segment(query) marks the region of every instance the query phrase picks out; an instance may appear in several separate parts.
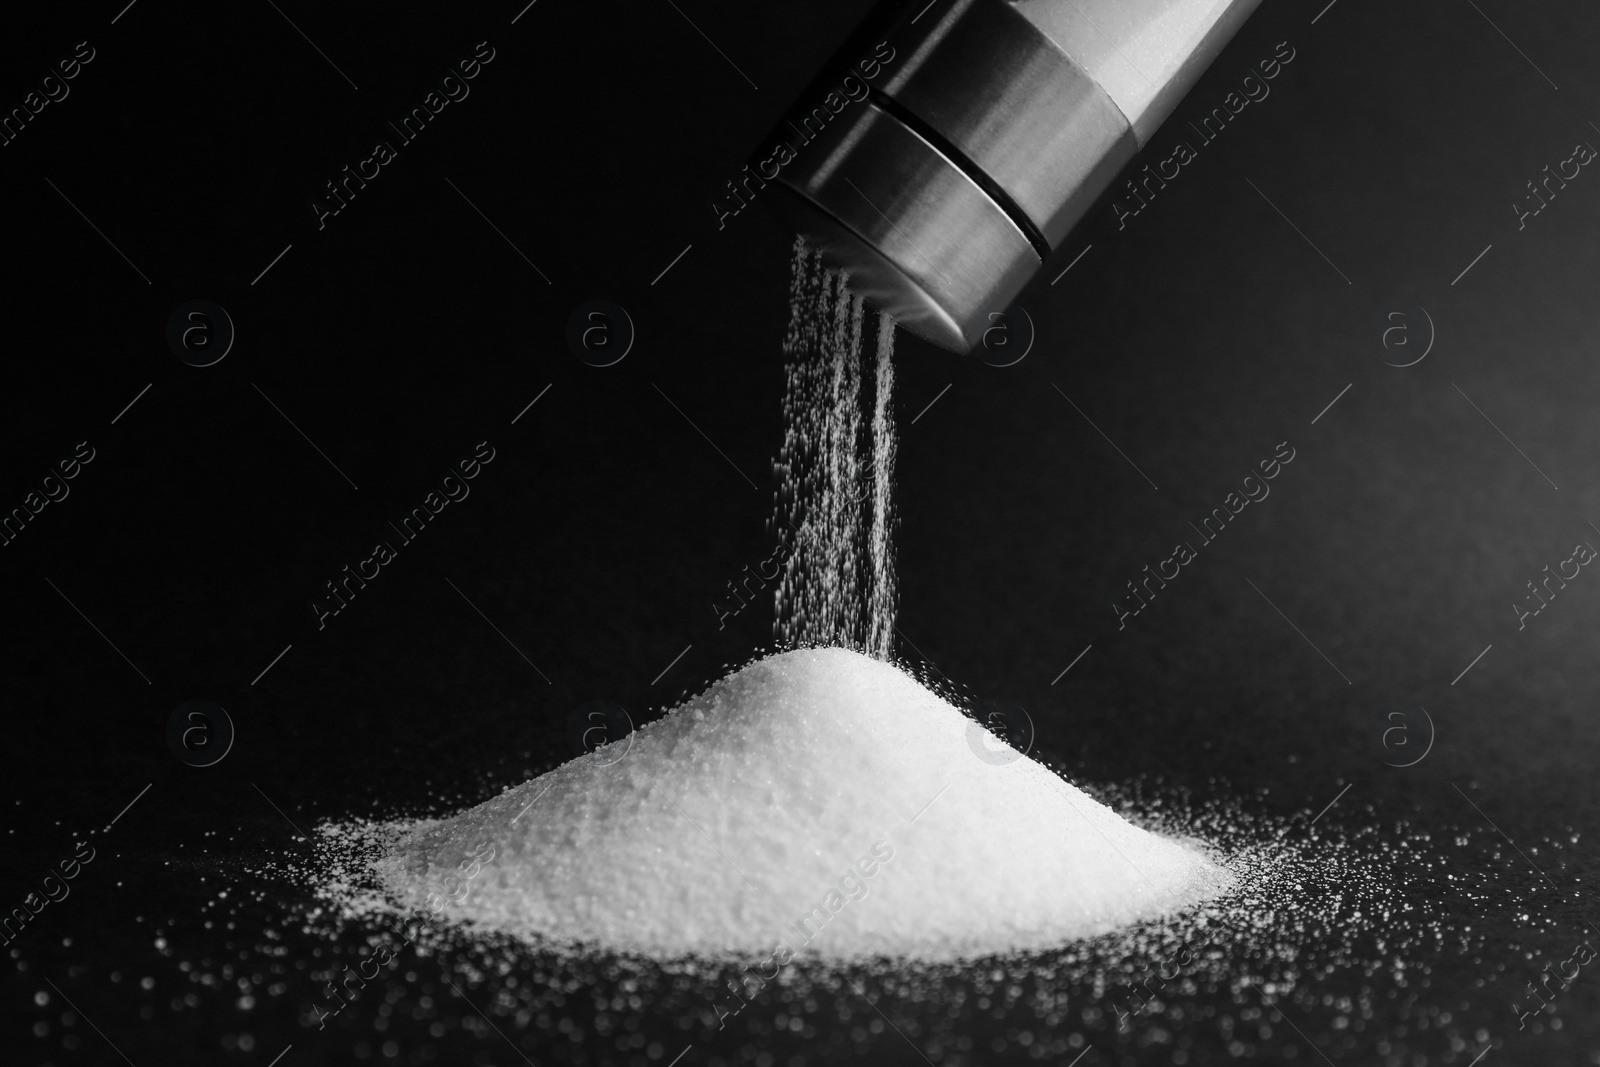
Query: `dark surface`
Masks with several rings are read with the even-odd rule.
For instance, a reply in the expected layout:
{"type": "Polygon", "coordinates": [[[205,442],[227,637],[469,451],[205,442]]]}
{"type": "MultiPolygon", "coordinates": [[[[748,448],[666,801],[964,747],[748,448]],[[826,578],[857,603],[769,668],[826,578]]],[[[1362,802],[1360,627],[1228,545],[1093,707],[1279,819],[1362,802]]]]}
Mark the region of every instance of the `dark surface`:
{"type": "MultiPolygon", "coordinates": [[[[0,1043],[14,1063],[166,1063],[322,1062],[524,1062],[446,989],[437,956],[398,967],[383,1028],[374,1004],[319,1032],[310,1013],[316,969],[358,950],[299,930],[304,892],[251,871],[307,851],[297,832],[327,818],[443,812],[565,759],[566,714],[588,699],[614,699],[645,720],[770,644],[771,609],[749,609],[719,632],[711,601],[742,568],[768,556],[790,236],[759,209],[717,228],[707,202],[864,11],[861,5],[577,5],[456,9],[140,3],[31,12],[0,44],[9,96],[88,38],[98,55],[0,156],[8,202],[3,507],[82,439],[96,457],[0,556],[9,611],[7,909],[93,830],[95,861],[11,943],[0,1043]],[[497,56],[429,129],[320,232],[307,201],[484,38],[497,56]],[[306,603],[483,439],[497,458],[322,631],[306,603]],[[639,335],[627,359],[603,370],[578,362],[562,341],[569,310],[597,296],[626,306],[639,335]],[[194,297],[224,305],[239,333],[225,361],[196,370],[166,349],[167,314],[194,297]],[[224,762],[194,770],[166,748],[168,714],[192,698],[224,705],[239,733],[224,762]],[[760,88],[755,88],[684,19],[686,13],[760,88]]],[[[1103,204],[1022,297],[1039,333],[1027,359],[1002,370],[899,339],[901,653],[978,694],[1025,704],[1038,726],[1037,749],[1095,789],[1146,778],[1266,817],[1316,812],[1348,786],[1328,825],[1473,838],[1460,873],[1493,876],[1495,897],[1433,901],[1452,930],[1475,926],[1480,947],[1411,958],[1410,1016],[1381,1000],[1361,1035],[1336,1034],[1326,1002],[1361,985],[1354,973],[1298,990],[1291,1031],[1235,1049],[1200,1022],[1168,1026],[1188,1058],[1467,1064],[1487,1042],[1489,1063],[1600,1062],[1599,986],[1584,972],[1537,1027],[1518,1032],[1510,1004],[1542,964],[1568,956],[1592,895],[1599,590],[1587,571],[1520,632],[1511,604],[1580,540],[1600,544],[1596,267],[1600,180],[1589,167],[1520,232],[1511,204],[1595,130],[1597,15],[1583,5],[1368,4],[1271,2],[1258,12],[1173,120],[1209,108],[1281,40],[1297,51],[1278,79],[1123,231],[1103,204]],[[1283,440],[1297,458],[1153,604],[1119,631],[1111,602],[1283,440]],[[1383,765],[1368,739],[1374,715],[1393,701],[1425,706],[1438,733],[1428,758],[1405,770],[1383,765]],[[1425,307],[1438,341],[1417,366],[1384,366],[1374,319],[1405,304],[1425,307]]],[[[858,1001],[851,1021],[817,1008],[817,1031],[697,1037],[683,1065],[758,1058],[922,1062],[896,1035],[851,1037],[873,1018],[858,1001]]],[[[470,987],[533,1062],[628,1062],[608,1035],[576,1039],[510,1009],[552,972],[524,959],[470,987]]],[[[1173,1062],[1173,1043],[1081,1024],[1075,1003],[1054,1029],[1088,1034],[1095,1062],[1173,1062]]],[[[1005,1015],[972,1016],[964,1063],[1033,1059],[1005,1015]]],[[[916,1036],[948,1003],[877,979],[889,1016],[916,1036]]],[[[666,993],[636,1012],[664,1034],[682,1026],[666,993]]]]}

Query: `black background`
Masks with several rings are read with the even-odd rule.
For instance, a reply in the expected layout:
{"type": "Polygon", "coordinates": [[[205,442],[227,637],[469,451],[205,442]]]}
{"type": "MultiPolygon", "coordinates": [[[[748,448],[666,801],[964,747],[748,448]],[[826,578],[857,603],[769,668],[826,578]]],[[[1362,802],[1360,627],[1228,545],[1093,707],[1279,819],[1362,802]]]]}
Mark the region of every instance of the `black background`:
{"type": "MultiPolygon", "coordinates": [[[[1,1044],[20,1062],[120,1062],[97,1032],[32,999],[52,979],[133,1062],[268,1062],[341,1062],[358,1037],[307,1034],[295,992],[262,1021],[253,1053],[218,1042],[241,1028],[227,995],[143,1018],[128,976],[153,966],[152,923],[212,944],[198,910],[239,856],[305,849],[296,832],[327,818],[444,812],[566,759],[566,715],[586,699],[616,699],[643,722],[771,644],[771,605],[749,608],[719,631],[712,602],[743,567],[769,556],[791,236],[758,205],[718,230],[708,201],[862,16],[862,3],[532,5],[401,6],[139,3],[35,9],[0,42],[5,107],[85,38],[97,56],[0,156],[8,264],[0,507],[18,506],[40,474],[85,439],[97,457],[0,555],[8,612],[6,909],[90,831],[102,856],[12,944],[1,1044]],[[322,631],[307,602],[484,439],[496,460],[322,631]],[[308,202],[483,39],[495,60],[322,230],[308,202]],[[628,358],[607,369],[584,365],[563,342],[569,311],[593,297],[621,303],[639,332],[628,358]],[[165,745],[168,714],[191,698],[224,705],[239,733],[225,762],[186,768],[165,745]],[[222,363],[197,370],[166,348],[168,313],[196,297],[225,306],[239,334],[222,363]]],[[[1587,572],[1521,632],[1511,604],[1582,540],[1600,545],[1595,288],[1600,181],[1588,168],[1521,231],[1511,204],[1581,141],[1600,144],[1596,14],[1583,5],[1267,1],[1156,138],[1148,162],[1284,40],[1297,52],[1271,88],[1122,231],[1102,203],[1020,299],[1039,329],[1028,358],[1004,370],[898,338],[900,655],[978,694],[1025,704],[1038,726],[1037,749],[1092,787],[1153,775],[1207,797],[1245,796],[1265,814],[1317,809],[1351,786],[1329,818],[1450,833],[1491,820],[1517,843],[1578,835],[1559,877],[1570,895],[1592,869],[1599,601],[1587,572]],[[1297,459],[1149,608],[1120,631],[1110,603],[1283,440],[1297,459]],[[1383,765],[1368,743],[1373,714],[1394,700],[1426,707],[1438,732],[1429,758],[1404,771],[1383,765]],[[1426,307],[1438,339],[1417,366],[1385,366],[1373,319],[1403,305],[1426,307]]],[[[1507,927],[1502,953],[1441,983],[1439,1003],[1461,1000],[1498,1043],[1490,1062],[1578,1062],[1600,1046],[1593,978],[1580,978],[1556,1006],[1562,1029],[1518,1034],[1507,1006],[1542,958],[1566,956],[1574,933],[1517,941],[1507,927]]],[[[1508,847],[1509,892],[1553,892],[1508,847]]],[[[1327,1039],[1323,1053],[1361,1063],[1377,1054],[1327,1039]]],[[[1429,1062],[1468,1062],[1434,1047],[1400,1043],[1429,1062]]]]}

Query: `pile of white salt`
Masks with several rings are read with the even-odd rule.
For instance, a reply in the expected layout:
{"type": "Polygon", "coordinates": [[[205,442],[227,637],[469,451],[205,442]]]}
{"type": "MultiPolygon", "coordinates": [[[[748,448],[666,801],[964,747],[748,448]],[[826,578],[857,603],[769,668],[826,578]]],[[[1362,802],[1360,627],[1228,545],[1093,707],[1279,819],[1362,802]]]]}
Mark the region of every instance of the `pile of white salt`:
{"type": "Polygon", "coordinates": [[[1196,847],[1139,829],[1026,755],[973,745],[972,720],[895,666],[842,648],[790,651],[754,662],[637,732],[448,819],[407,825],[371,870],[383,899],[411,902],[447,883],[456,900],[443,911],[448,920],[546,945],[642,954],[659,958],[765,956],[781,946],[796,956],[842,960],[884,956],[944,960],[1050,947],[1184,907],[1221,891],[1232,879],[1196,847]]]}

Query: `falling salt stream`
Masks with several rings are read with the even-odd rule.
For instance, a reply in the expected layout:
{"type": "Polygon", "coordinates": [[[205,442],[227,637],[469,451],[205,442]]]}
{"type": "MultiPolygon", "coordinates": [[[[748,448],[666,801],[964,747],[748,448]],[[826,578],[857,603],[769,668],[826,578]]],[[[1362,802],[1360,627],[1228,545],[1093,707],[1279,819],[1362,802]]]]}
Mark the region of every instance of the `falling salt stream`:
{"type": "Polygon", "coordinates": [[[869,623],[866,647],[876,655],[887,656],[892,645],[895,628],[896,591],[892,534],[895,520],[891,494],[897,447],[891,403],[894,383],[893,356],[894,322],[885,315],[879,319],[873,416],[871,426],[874,470],[871,517],[868,535],[870,573],[873,577],[867,604],[869,623]]]}
{"type": "Polygon", "coordinates": [[[791,549],[777,588],[775,634],[780,646],[831,645],[855,648],[882,660],[892,655],[895,611],[892,490],[895,453],[895,430],[892,416],[894,323],[885,316],[878,317],[875,376],[867,382],[862,357],[865,310],[862,299],[850,292],[845,277],[824,267],[819,253],[797,239],[791,267],[790,320],[783,347],[786,359],[785,436],[777,463],[777,530],[791,549]],[[871,418],[863,419],[863,384],[871,388],[871,418]]]}

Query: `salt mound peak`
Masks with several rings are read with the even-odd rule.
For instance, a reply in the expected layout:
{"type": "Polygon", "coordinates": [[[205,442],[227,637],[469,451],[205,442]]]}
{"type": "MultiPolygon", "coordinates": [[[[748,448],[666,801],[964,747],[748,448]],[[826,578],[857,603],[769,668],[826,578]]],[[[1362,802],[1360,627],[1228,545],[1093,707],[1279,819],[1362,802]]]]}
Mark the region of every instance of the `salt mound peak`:
{"type": "Polygon", "coordinates": [[[453,897],[445,914],[480,928],[543,942],[665,957],[794,955],[848,960],[877,956],[947,959],[1041,949],[1183,907],[1223,889],[1230,877],[1195,848],[1139,829],[1029,757],[1005,751],[1008,762],[982,758],[969,740],[972,720],[896,666],[840,648],[810,648],[768,656],[734,672],[652,724],[452,818],[417,825],[404,833],[374,873],[389,896],[414,901],[432,889],[453,897]]]}

